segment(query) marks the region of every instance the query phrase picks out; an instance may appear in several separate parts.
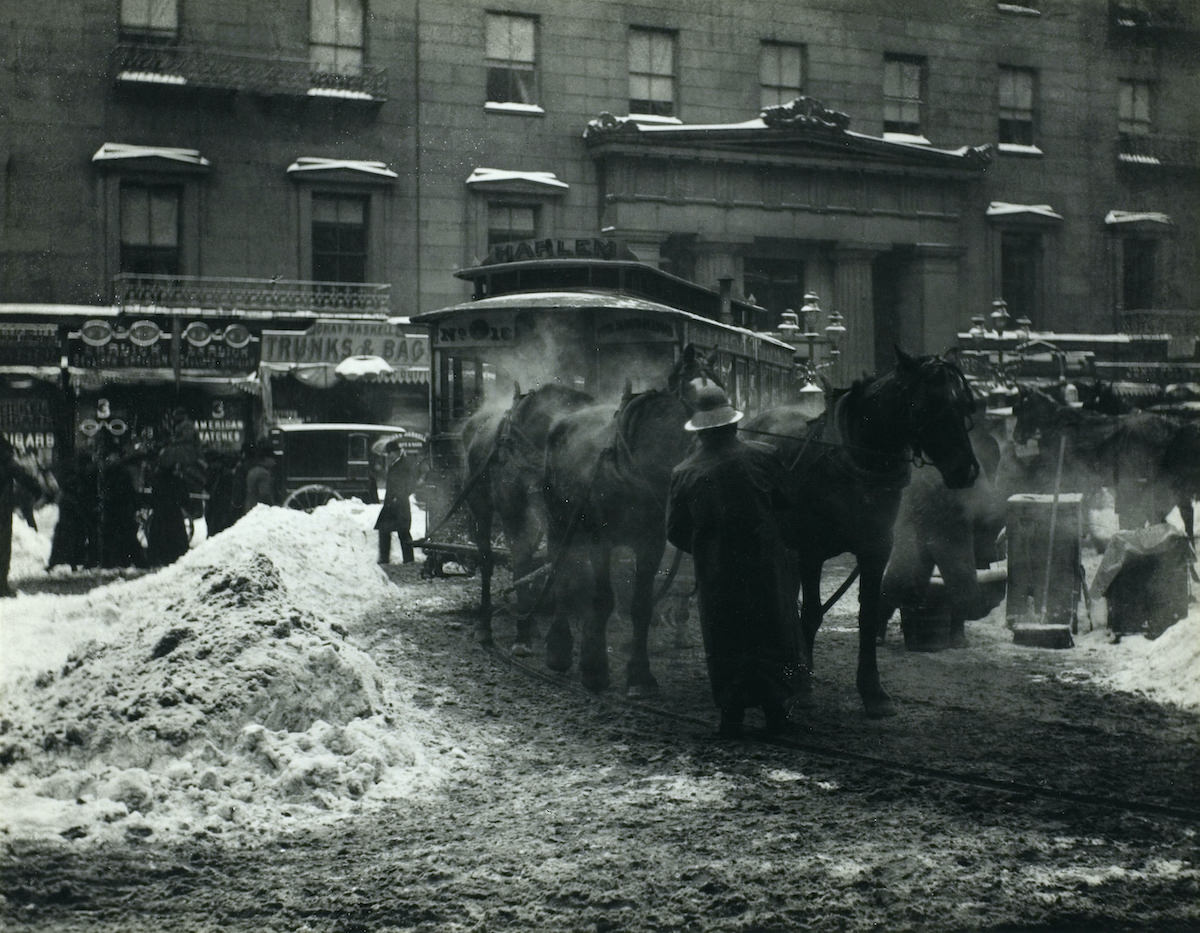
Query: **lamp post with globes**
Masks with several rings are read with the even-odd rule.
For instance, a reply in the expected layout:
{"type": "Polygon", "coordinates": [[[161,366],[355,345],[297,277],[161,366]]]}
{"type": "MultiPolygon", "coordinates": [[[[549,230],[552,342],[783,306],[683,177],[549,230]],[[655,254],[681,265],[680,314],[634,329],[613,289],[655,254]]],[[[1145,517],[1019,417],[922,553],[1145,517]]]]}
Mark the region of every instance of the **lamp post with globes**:
{"type": "Polygon", "coordinates": [[[814,415],[819,414],[825,407],[824,394],[820,384],[819,373],[837,365],[841,354],[840,344],[846,333],[844,317],[836,311],[828,311],[828,319],[823,335],[820,329],[821,308],[818,294],[806,291],[800,312],[789,309],[783,313],[779,331],[781,338],[795,346],[804,346],[804,353],[796,356],[798,369],[803,383],[800,390],[800,404],[814,415]]]}

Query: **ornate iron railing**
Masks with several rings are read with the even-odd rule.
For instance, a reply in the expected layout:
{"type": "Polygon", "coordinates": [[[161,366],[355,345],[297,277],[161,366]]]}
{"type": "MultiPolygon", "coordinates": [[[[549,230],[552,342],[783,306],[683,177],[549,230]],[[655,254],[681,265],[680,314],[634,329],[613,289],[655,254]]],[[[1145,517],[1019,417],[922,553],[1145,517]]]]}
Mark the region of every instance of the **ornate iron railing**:
{"type": "Polygon", "coordinates": [[[308,60],[239,53],[197,47],[132,43],[121,43],[112,52],[112,71],[117,83],[198,88],[207,90],[242,91],[268,95],[318,96],[370,101],[387,100],[387,73],[385,68],[363,64],[335,73],[317,68],[308,60]]]}
{"type": "Polygon", "coordinates": [[[1200,309],[1184,309],[1156,310],[1135,309],[1120,312],[1119,323],[1121,332],[1131,334],[1168,334],[1174,336],[1200,336],[1200,309]]]}
{"type": "Polygon", "coordinates": [[[1200,142],[1193,138],[1156,135],[1123,135],[1119,138],[1117,147],[1118,161],[1125,164],[1158,166],[1180,168],[1191,168],[1200,167],[1200,142]]]}
{"type": "Polygon", "coordinates": [[[351,283],[296,280],[194,276],[142,275],[123,273],[114,277],[116,301],[123,311],[180,308],[195,309],[222,314],[304,313],[325,314],[349,313],[386,315],[389,311],[390,283],[351,283]]]}

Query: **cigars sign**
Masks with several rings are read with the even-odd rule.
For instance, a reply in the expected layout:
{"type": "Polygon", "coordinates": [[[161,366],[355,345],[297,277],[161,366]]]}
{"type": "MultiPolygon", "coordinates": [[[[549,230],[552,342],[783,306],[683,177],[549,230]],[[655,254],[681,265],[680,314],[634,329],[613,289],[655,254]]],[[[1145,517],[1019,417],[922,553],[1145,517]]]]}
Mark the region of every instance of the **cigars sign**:
{"type": "Polygon", "coordinates": [[[428,338],[423,335],[405,334],[394,326],[375,322],[318,322],[306,331],[264,331],[262,335],[262,361],[267,363],[318,364],[336,364],[351,356],[377,356],[398,367],[428,366],[428,338]]]}

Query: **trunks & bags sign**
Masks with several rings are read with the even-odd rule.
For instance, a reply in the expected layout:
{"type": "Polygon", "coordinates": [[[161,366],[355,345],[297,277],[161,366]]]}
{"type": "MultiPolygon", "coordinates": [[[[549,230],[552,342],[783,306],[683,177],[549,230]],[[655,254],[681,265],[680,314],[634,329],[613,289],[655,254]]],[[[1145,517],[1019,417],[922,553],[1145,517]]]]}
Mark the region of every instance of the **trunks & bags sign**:
{"type": "Polygon", "coordinates": [[[397,368],[428,367],[428,339],[423,335],[408,335],[385,323],[365,322],[318,322],[306,331],[264,331],[262,335],[262,359],[264,363],[315,364],[337,364],[351,356],[378,356],[397,368]]]}

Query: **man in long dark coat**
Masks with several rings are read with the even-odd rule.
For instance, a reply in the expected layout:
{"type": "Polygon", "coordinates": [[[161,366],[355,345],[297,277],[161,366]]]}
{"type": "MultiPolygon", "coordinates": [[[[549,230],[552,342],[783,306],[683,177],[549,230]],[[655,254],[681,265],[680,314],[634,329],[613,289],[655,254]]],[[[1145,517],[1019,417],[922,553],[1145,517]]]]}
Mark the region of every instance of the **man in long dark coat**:
{"type": "Polygon", "coordinates": [[[720,734],[729,738],[739,736],[746,707],[761,706],[770,732],[784,729],[790,711],[808,700],[810,684],[796,606],[788,581],[787,556],[776,514],[786,506],[780,481],[782,469],[774,455],[762,445],[742,443],[737,436],[736,422],[743,416],[730,406],[724,392],[715,387],[701,391],[696,412],[685,427],[697,433],[698,442],[692,453],[674,469],[668,502],[667,537],[673,545],[693,555],[698,586],[700,621],[713,697],[720,712],[720,734]]]}
{"type": "MultiPolygon", "coordinates": [[[[0,435],[0,597],[11,597],[16,595],[9,585],[8,576],[10,567],[13,532],[13,512],[17,505],[17,486],[22,487],[35,501],[41,497],[42,489],[36,478],[17,460],[15,448],[4,437],[0,435]]],[[[32,515],[25,517],[32,526],[32,515]]]]}
{"type": "Polygon", "coordinates": [[[404,563],[412,563],[414,559],[414,550],[411,532],[411,514],[410,497],[415,486],[416,476],[415,462],[405,454],[398,441],[388,443],[383,450],[387,460],[384,501],[375,526],[378,533],[378,563],[386,564],[390,563],[391,547],[391,536],[394,532],[399,539],[404,563]]]}

